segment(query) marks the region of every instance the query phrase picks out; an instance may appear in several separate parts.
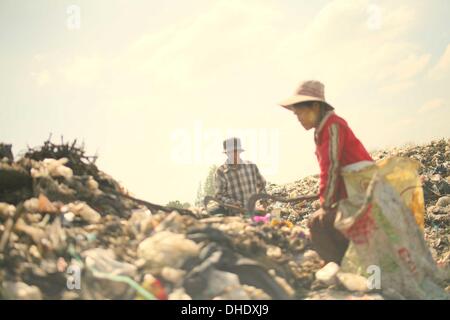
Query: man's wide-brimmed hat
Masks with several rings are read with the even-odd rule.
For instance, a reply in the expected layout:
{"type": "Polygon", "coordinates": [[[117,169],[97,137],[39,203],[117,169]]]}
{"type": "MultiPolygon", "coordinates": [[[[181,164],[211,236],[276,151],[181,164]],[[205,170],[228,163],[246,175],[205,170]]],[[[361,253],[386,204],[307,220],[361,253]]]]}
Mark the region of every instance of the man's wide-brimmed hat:
{"type": "Polygon", "coordinates": [[[223,141],[223,147],[224,151],[222,152],[226,153],[236,151],[244,151],[241,146],[241,141],[239,138],[233,137],[231,138],[229,138],[223,141]]]}
{"type": "Polygon", "coordinates": [[[324,86],[321,82],[313,80],[309,80],[301,83],[296,92],[292,96],[285,100],[280,103],[280,105],[288,109],[292,110],[292,106],[304,102],[317,101],[326,103],[330,108],[334,109],[325,99],[324,86]]]}

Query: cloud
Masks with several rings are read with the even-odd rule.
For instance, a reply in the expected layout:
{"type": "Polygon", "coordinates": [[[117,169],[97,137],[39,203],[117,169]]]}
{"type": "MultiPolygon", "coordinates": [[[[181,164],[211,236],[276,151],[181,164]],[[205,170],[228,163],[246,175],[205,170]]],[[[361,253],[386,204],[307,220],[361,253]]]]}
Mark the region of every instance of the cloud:
{"type": "Polygon", "coordinates": [[[448,44],[443,54],[440,58],[436,65],[430,70],[428,75],[431,79],[435,80],[439,80],[450,74],[450,44],[448,44]]]}
{"type": "Polygon", "coordinates": [[[37,86],[41,87],[50,84],[50,79],[52,85],[92,87],[96,87],[102,80],[108,79],[109,75],[107,72],[108,68],[112,61],[110,58],[102,58],[98,56],[88,56],[80,55],[67,58],[59,52],[52,52],[43,54],[35,54],[32,59],[32,68],[41,71],[32,71],[30,74],[37,86]]]}
{"type": "Polygon", "coordinates": [[[83,55],[81,50],[67,61],[61,57],[54,60],[59,61],[54,67],[61,78],[61,85],[89,86],[102,83],[116,93],[150,95],[155,101],[158,96],[173,99],[181,90],[185,92],[205,91],[207,87],[214,87],[215,83],[230,81],[229,85],[239,86],[235,83],[236,74],[240,74],[244,77],[252,77],[255,72],[260,72],[264,66],[263,59],[270,54],[270,49],[276,46],[278,35],[274,26],[281,20],[280,11],[275,2],[271,1],[262,2],[253,0],[244,1],[217,1],[202,12],[158,29],[143,33],[135,39],[130,38],[124,43],[123,50],[110,54],[83,55]]]}
{"type": "Polygon", "coordinates": [[[420,8],[412,4],[408,6],[390,2],[381,1],[379,5],[374,5],[369,1],[361,0],[355,1],[335,0],[325,6],[303,32],[293,32],[283,44],[280,55],[285,56],[285,67],[286,73],[295,73],[297,77],[322,78],[336,93],[354,88],[375,90],[397,92],[410,88],[416,83],[418,76],[428,67],[431,56],[409,40],[407,36],[416,27],[420,20],[420,8]],[[372,17],[375,11],[378,17],[372,17]],[[376,19],[380,20],[375,24],[376,19]]]}
{"type": "Polygon", "coordinates": [[[415,123],[415,119],[413,118],[406,118],[396,121],[393,125],[393,127],[406,127],[410,126],[415,123]]]}
{"type": "Polygon", "coordinates": [[[163,30],[160,35],[152,35],[141,38],[138,45],[133,45],[134,50],[133,54],[136,54],[136,48],[140,48],[137,55],[142,56],[142,52],[150,53],[142,62],[141,71],[161,81],[175,82],[180,85],[189,86],[195,81],[201,85],[211,81],[215,77],[224,77],[230,75],[243,66],[247,68],[257,63],[266,53],[269,46],[273,44],[276,38],[273,31],[273,25],[276,19],[276,8],[272,8],[268,3],[262,4],[255,1],[242,2],[236,1],[220,1],[204,14],[198,16],[189,23],[181,23],[170,31],[163,30]]]}
{"type": "Polygon", "coordinates": [[[217,81],[222,84],[229,80],[230,87],[239,87],[239,81],[251,80],[257,75],[265,74],[280,78],[295,87],[297,82],[305,78],[319,78],[336,92],[357,85],[375,87],[382,91],[398,92],[414,86],[416,79],[429,65],[430,55],[403,38],[416,26],[419,9],[412,4],[403,6],[384,1],[376,5],[367,0],[334,0],[329,3],[302,29],[277,28],[283,21],[283,12],[276,2],[245,1],[219,1],[202,13],[155,32],[149,32],[124,45],[124,50],[111,57],[78,56],[58,68],[64,80],[72,85],[90,85],[102,79],[111,82],[110,71],[124,79],[118,83],[122,92],[134,82],[144,83],[155,92],[164,93],[166,88],[192,90],[215,86],[217,81]]]}
{"type": "Polygon", "coordinates": [[[77,57],[72,59],[69,63],[59,68],[59,72],[62,76],[65,81],[70,85],[88,86],[93,85],[100,80],[100,78],[105,75],[101,73],[106,70],[106,66],[108,63],[108,59],[102,59],[98,57],[77,57]]]}
{"type": "Polygon", "coordinates": [[[379,89],[381,93],[389,94],[393,94],[401,92],[413,87],[416,83],[413,81],[405,80],[403,81],[391,82],[391,81],[386,85],[382,85],[379,89]]]}
{"type": "MultiPolygon", "coordinates": [[[[404,89],[411,87],[415,83],[411,80],[413,79],[427,68],[432,54],[410,54],[410,55],[401,60],[390,68],[382,68],[383,71],[378,74],[378,80],[381,82],[396,82],[396,84],[397,88],[404,89]]],[[[391,84],[388,86],[382,86],[381,90],[388,89],[392,89],[393,85],[391,84]]]]}
{"type": "Polygon", "coordinates": [[[418,109],[418,113],[420,114],[424,114],[435,110],[440,108],[444,106],[444,100],[439,98],[438,98],[427,101],[423,106],[422,106],[418,109]]]}
{"type": "Polygon", "coordinates": [[[43,71],[35,72],[31,72],[30,74],[35,83],[38,87],[42,87],[50,83],[51,78],[50,73],[48,70],[41,70],[43,71]]]}

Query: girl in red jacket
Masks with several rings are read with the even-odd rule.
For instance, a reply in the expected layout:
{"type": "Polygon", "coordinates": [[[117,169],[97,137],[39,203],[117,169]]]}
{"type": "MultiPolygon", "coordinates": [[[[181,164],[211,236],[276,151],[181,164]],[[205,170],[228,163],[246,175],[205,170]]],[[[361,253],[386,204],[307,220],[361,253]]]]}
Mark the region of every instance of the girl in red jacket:
{"type": "Polygon", "coordinates": [[[294,95],[280,104],[282,106],[294,112],[302,126],[307,130],[315,128],[314,136],[316,147],[316,154],[320,168],[320,184],[319,191],[321,208],[313,214],[309,220],[309,225],[312,243],[317,252],[325,262],[332,262],[340,263],[348,246],[348,240],[334,226],[338,201],[347,197],[345,186],[340,172],[342,167],[362,161],[374,161],[350,128],[345,120],[334,113],[334,108],[325,101],[323,84],[317,81],[304,81],[294,95]]]}

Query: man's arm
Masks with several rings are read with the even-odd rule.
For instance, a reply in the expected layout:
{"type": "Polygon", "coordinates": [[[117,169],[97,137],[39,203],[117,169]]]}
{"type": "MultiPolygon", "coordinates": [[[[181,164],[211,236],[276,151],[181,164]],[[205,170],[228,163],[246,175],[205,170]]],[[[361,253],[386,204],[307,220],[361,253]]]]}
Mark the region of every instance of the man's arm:
{"type": "Polygon", "coordinates": [[[320,203],[324,209],[329,209],[332,204],[336,202],[338,179],[340,172],[340,164],[343,146],[343,129],[336,123],[332,123],[324,133],[323,132],[322,142],[319,148],[319,164],[321,169],[320,178],[320,185],[319,189],[320,197],[320,203]]]}
{"type": "Polygon", "coordinates": [[[256,188],[258,193],[266,193],[265,187],[266,185],[266,181],[262,175],[261,174],[257,166],[255,164],[256,176],[256,188]]]}

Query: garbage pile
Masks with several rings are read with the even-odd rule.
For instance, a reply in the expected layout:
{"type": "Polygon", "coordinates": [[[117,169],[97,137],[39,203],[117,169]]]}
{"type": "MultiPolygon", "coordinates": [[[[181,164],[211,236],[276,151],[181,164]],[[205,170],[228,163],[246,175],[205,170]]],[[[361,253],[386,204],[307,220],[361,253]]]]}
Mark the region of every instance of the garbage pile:
{"type": "MultiPolygon", "coordinates": [[[[76,143],[56,145],[47,140],[42,147],[28,150],[20,160],[14,161],[9,145],[0,145],[0,235],[0,298],[9,299],[313,299],[384,299],[380,292],[368,290],[360,276],[339,272],[338,265],[325,265],[309,244],[306,218],[320,206],[317,201],[292,204],[269,203],[267,216],[211,216],[202,208],[175,210],[130,197],[119,183],[96,167],[94,158],[86,156],[76,143]]],[[[443,140],[424,146],[396,151],[423,161],[424,184],[432,190],[426,194],[427,208],[426,237],[435,258],[441,264],[449,264],[449,200],[447,187],[449,183],[449,142],[443,140]]],[[[319,177],[313,176],[282,186],[268,185],[268,193],[289,197],[317,192],[319,177]]]]}
{"type": "MultiPolygon", "coordinates": [[[[373,152],[372,156],[375,161],[390,157],[398,156],[411,158],[420,162],[419,172],[422,181],[424,197],[426,207],[424,237],[435,261],[444,270],[450,269],[450,145],[450,140],[442,139],[423,145],[413,145],[373,152]]],[[[268,193],[274,194],[285,197],[294,197],[318,192],[319,182],[319,176],[315,175],[281,186],[273,184],[268,186],[268,193]]],[[[319,207],[319,202],[314,202],[293,204],[273,203],[268,207],[281,210],[281,214],[288,219],[295,221],[302,226],[306,225],[307,217],[319,207]]],[[[449,281],[447,279],[446,290],[450,291],[449,281]]]]}
{"type": "Polygon", "coordinates": [[[314,279],[314,273],[320,266],[320,259],[312,252],[306,252],[306,230],[280,221],[275,225],[254,222],[244,217],[211,217],[203,209],[177,210],[137,200],[127,194],[119,183],[96,167],[94,158],[87,157],[74,143],[56,145],[47,140],[42,147],[28,150],[16,163],[11,156],[3,157],[0,164],[0,284],[1,298],[14,299],[272,299],[303,298],[314,279]]]}

